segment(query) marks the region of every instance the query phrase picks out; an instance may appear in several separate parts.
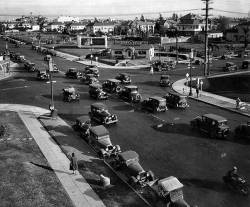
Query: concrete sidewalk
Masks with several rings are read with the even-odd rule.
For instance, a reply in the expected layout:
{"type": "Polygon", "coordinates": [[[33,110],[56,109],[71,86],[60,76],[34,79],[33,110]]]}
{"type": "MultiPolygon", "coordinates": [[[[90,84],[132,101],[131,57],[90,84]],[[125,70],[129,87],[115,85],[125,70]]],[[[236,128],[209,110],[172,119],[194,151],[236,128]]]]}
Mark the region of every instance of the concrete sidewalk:
{"type": "MultiPolygon", "coordinates": [[[[86,181],[79,173],[76,175],[72,174],[72,171],[69,170],[69,160],[66,155],[62,152],[60,148],[55,141],[51,138],[50,134],[46,131],[37,118],[45,112],[48,112],[48,110],[37,107],[28,106],[15,104],[0,104],[0,110],[6,110],[17,111],[20,117],[33,137],[53,170],[68,194],[71,199],[73,204],[77,207],[103,207],[105,206],[101,200],[86,181]]],[[[58,119],[54,120],[53,119],[53,123],[59,126],[63,123],[59,117],[58,119]]]]}
{"type": "MultiPolygon", "coordinates": [[[[245,103],[244,105],[245,106],[240,109],[236,109],[236,100],[221,96],[207,92],[203,91],[200,91],[200,94],[198,98],[196,92],[195,88],[192,88],[192,90],[193,96],[189,96],[189,95],[190,88],[186,85],[187,80],[185,79],[181,79],[172,84],[172,86],[173,90],[183,95],[184,95],[188,96],[193,99],[199,101],[203,102],[231,111],[235,113],[237,113],[250,117],[250,104],[245,103]]],[[[202,77],[200,77],[198,78],[202,79],[202,77]]],[[[196,80],[196,77],[195,79],[192,80],[196,80]]]]}

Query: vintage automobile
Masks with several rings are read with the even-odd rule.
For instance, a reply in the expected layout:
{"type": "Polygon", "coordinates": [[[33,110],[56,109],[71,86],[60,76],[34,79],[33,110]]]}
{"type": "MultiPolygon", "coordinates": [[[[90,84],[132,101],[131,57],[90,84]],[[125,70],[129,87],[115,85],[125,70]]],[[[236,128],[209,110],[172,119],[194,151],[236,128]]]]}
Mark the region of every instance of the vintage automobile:
{"type": "Polygon", "coordinates": [[[166,99],[158,96],[153,96],[141,102],[141,108],[142,110],[145,109],[154,113],[155,112],[165,112],[167,109],[166,103],[166,99]]]}
{"type": "Polygon", "coordinates": [[[106,105],[102,103],[93,103],[91,106],[91,111],[89,113],[90,118],[95,121],[101,124],[105,124],[107,125],[114,124],[118,122],[117,116],[114,114],[109,113],[109,112],[106,105]]]}
{"type": "Polygon", "coordinates": [[[51,72],[54,73],[58,73],[59,71],[59,69],[56,64],[53,64],[53,67],[51,72]]]}
{"type": "Polygon", "coordinates": [[[167,106],[175,108],[187,109],[185,108],[189,107],[186,96],[182,95],[181,95],[178,93],[173,92],[169,92],[163,97],[167,100],[166,101],[167,106]]]}
{"type": "Polygon", "coordinates": [[[139,94],[138,87],[134,85],[128,85],[121,89],[118,93],[119,97],[130,102],[137,103],[141,101],[141,95],[139,94]]]}
{"type": "Polygon", "coordinates": [[[248,69],[250,65],[250,60],[244,60],[242,63],[242,67],[240,68],[244,69],[248,69]]]}
{"type": "Polygon", "coordinates": [[[115,170],[119,171],[126,176],[127,180],[128,183],[134,187],[145,187],[147,183],[152,181],[155,179],[152,171],[145,171],[139,162],[139,155],[134,151],[129,150],[124,152],[119,153],[111,163],[111,165],[115,170]]]}
{"type": "Polygon", "coordinates": [[[97,67],[95,66],[87,66],[85,69],[84,73],[87,74],[93,74],[94,76],[94,77],[98,78],[99,76],[99,71],[97,67]]]}
{"type": "Polygon", "coordinates": [[[24,68],[28,70],[29,72],[33,72],[38,71],[38,70],[35,65],[36,64],[28,61],[24,63],[24,68]]]}
{"type": "Polygon", "coordinates": [[[81,79],[81,83],[82,82],[85,84],[89,85],[90,84],[99,83],[99,81],[95,76],[94,74],[84,74],[81,79]]]}
{"type": "Polygon", "coordinates": [[[226,138],[229,134],[229,127],[227,124],[227,119],[221,116],[213,114],[204,114],[204,115],[196,117],[195,119],[191,120],[190,124],[193,129],[198,129],[201,131],[203,131],[208,134],[210,138],[226,138]]]}
{"type": "Polygon", "coordinates": [[[44,56],[44,61],[48,61],[52,58],[51,55],[48,55],[44,56]]]}
{"type": "Polygon", "coordinates": [[[49,75],[46,70],[42,70],[41,72],[40,69],[37,73],[37,79],[40,80],[49,80],[49,75]]]}
{"type": "Polygon", "coordinates": [[[121,152],[121,149],[119,145],[115,145],[115,146],[112,144],[110,139],[109,132],[103,125],[97,125],[99,126],[90,127],[89,134],[90,135],[85,137],[85,138],[87,142],[93,146],[98,153],[101,158],[108,158],[114,156],[114,157],[118,155],[117,154],[121,152]]]}
{"type": "Polygon", "coordinates": [[[152,62],[152,66],[154,70],[154,71],[158,72],[165,71],[172,69],[174,69],[176,65],[176,62],[174,61],[166,61],[156,60],[152,62]]]}
{"type": "Polygon", "coordinates": [[[74,101],[79,101],[80,99],[80,95],[76,90],[74,87],[71,87],[63,89],[63,101],[69,102],[74,101]]]}
{"type": "Polygon", "coordinates": [[[241,124],[235,128],[234,134],[235,138],[240,139],[245,139],[250,140],[250,122],[246,122],[248,123],[241,124]]]}
{"type": "Polygon", "coordinates": [[[69,68],[67,72],[65,74],[66,77],[69,78],[77,79],[82,77],[82,73],[76,70],[78,69],[75,68],[69,68]]]}
{"type": "Polygon", "coordinates": [[[121,88],[120,83],[122,82],[116,79],[109,79],[107,80],[102,84],[103,90],[109,93],[119,93],[117,92],[121,91],[121,88]]]}
{"type": "Polygon", "coordinates": [[[107,93],[103,91],[102,87],[103,86],[97,83],[93,83],[95,84],[90,84],[89,87],[89,93],[90,97],[91,97],[98,100],[104,100],[108,99],[108,97],[107,93]]]}
{"type": "Polygon", "coordinates": [[[223,67],[224,72],[227,72],[234,71],[238,70],[238,67],[235,63],[231,62],[226,62],[224,69],[223,67]]]}
{"type": "Polygon", "coordinates": [[[190,206],[184,199],[183,191],[182,190],[184,186],[183,185],[176,177],[172,176],[162,179],[155,179],[155,180],[148,183],[149,189],[150,190],[155,194],[157,200],[161,201],[162,203],[161,207],[162,206],[166,206],[185,207],[190,207],[190,206]]]}
{"type": "Polygon", "coordinates": [[[89,117],[90,116],[83,115],[85,116],[81,116],[77,118],[74,125],[73,126],[74,129],[80,133],[81,137],[86,138],[84,137],[89,136],[89,130],[91,126],[91,121],[89,117]]]}
{"type": "Polygon", "coordinates": [[[170,77],[169,75],[161,75],[160,80],[160,86],[165,87],[170,87],[171,86],[170,77]]]}
{"type": "Polygon", "coordinates": [[[120,80],[122,84],[130,84],[131,83],[131,79],[129,75],[126,73],[120,73],[119,75],[115,77],[115,79],[120,80]]]}

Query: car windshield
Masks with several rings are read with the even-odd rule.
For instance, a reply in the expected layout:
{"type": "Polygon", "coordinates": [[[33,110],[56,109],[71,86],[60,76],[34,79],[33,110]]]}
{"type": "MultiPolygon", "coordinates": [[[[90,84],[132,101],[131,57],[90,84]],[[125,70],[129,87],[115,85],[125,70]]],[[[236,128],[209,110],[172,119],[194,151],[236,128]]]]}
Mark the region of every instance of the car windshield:
{"type": "Polygon", "coordinates": [[[186,97],[182,96],[179,97],[179,102],[186,102],[186,97]]]}
{"type": "Polygon", "coordinates": [[[159,106],[165,106],[166,104],[166,100],[165,99],[160,101],[159,102],[159,106]]]}
{"type": "Polygon", "coordinates": [[[130,90],[133,94],[133,92],[137,92],[138,90],[138,88],[131,88],[130,90]]]}
{"type": "Polygon", "coordinates": [[[227,125],[227,121],[220,121],[222,122],[218,122],[218,126],[226,126],[227,125]]]}

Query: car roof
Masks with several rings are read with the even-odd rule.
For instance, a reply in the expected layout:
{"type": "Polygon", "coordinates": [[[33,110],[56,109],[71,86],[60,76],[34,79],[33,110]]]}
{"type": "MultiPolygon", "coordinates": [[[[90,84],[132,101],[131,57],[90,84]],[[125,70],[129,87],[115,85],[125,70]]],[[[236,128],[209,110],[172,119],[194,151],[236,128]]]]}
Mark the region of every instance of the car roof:
{"type": "Polygon", "coordinates": [[[92,133],[98,136],[102,136],[109,135],[109,131],[102,125],[98,125],[98,126],[91,127],[90,130],[92,133]]]}
{"type": "Polygon", "coordinates": [[[162,97],[157,96],[153,96],[148,98],[153,99],[160,101],[166,101],[166,99],[162,97]]]}
{"type": "Polygon", "coordinates": [[[88,74],[88,73],[84,75],[94,77],[94,74],[88,74]]]}
{"type": "Polygon", "coordinates": [[[139,155],[134,151],[128,150],[130,151],[126,151],[119,154],[119,155],[121,158],[122,159],[126,161],[131,159],[138,158],[139,158],[139,155]]]}
{"type": "Polygon", "coordinates": [[[227,119],[221,116],[214,114],[204,114],[203,116],[205,117],[219,121],[227,121],[227,119]]]}
{"type": "Polygon", "coordinates": [[[89,87],[98,88],[102,88],[102,85],[98,83],[92,83],[94,84],[90,84],[89,87]]]}
{"type": "Polygon", "coordinates": [[[104,104],[100,102],[96,103],[94,103],[90,106],[97,108],[106,108],[108,107],[104,104]]]}
{"type": "Polygon", "coordinates": [[[250,62],[250,59],[246,60],[243,60],[243,62],[250,62]]]}
{"type": "Polygon", "coordinates": [[[158,181],[158,183],[165,191],[170,192],[174,190],[179,189],[184,187],[182,183],[175,177],[174,176],[170,176],[170,177],[165,178],[158,181]]]}
{"type": "Polygon", "coordinates": [[[129,89],[138,88],[138,86],[134,85],[128,85],[124,87],[127,88],[131,88],[129,89]]]}
{"type": "Polygon", "coordinates": [[[226,64],[229,64],[234,65],[236,63],[230,62],[226,62],[226,64]]]}
{"type": "Polygon", "coordinates": [[[75,68],[70,68],[67,70],[78,70],[75,68]]]}
{"type": "Polygon", "coordinates": [[[121,83],[120,82],[122,81],[115,79],[111,78],[113,79],[108,79],[108,81],[113,82],[121,83]]]}
{"type": "Polygon", "coordinates": [[[84,115],[79,117],[76,119],[76,120],[82,123],[83,123],[90,120],[89,116],[84,115]]]}

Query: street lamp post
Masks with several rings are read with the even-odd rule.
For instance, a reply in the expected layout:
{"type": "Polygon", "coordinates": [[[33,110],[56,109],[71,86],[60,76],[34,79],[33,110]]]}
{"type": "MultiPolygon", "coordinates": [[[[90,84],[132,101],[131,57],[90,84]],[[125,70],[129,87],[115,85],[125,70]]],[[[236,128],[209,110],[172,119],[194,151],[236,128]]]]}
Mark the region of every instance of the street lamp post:
{"type": "Polygon", "coordinates": [[[178,31],[176,26],[175,30],[176,44],[176,63],[178,63],[178,31]]]}
{"type": "Polygon", "coordinates": [[[193,95],[192,90],[192,66],[193,54],[193,50],[192,48],[190,54],[189,59],[190,61],[188,66],[190,71],[189,70],[190,78],[190,85],[189,83],[190,89],[189,96],[192,96],[193,95]]]}

